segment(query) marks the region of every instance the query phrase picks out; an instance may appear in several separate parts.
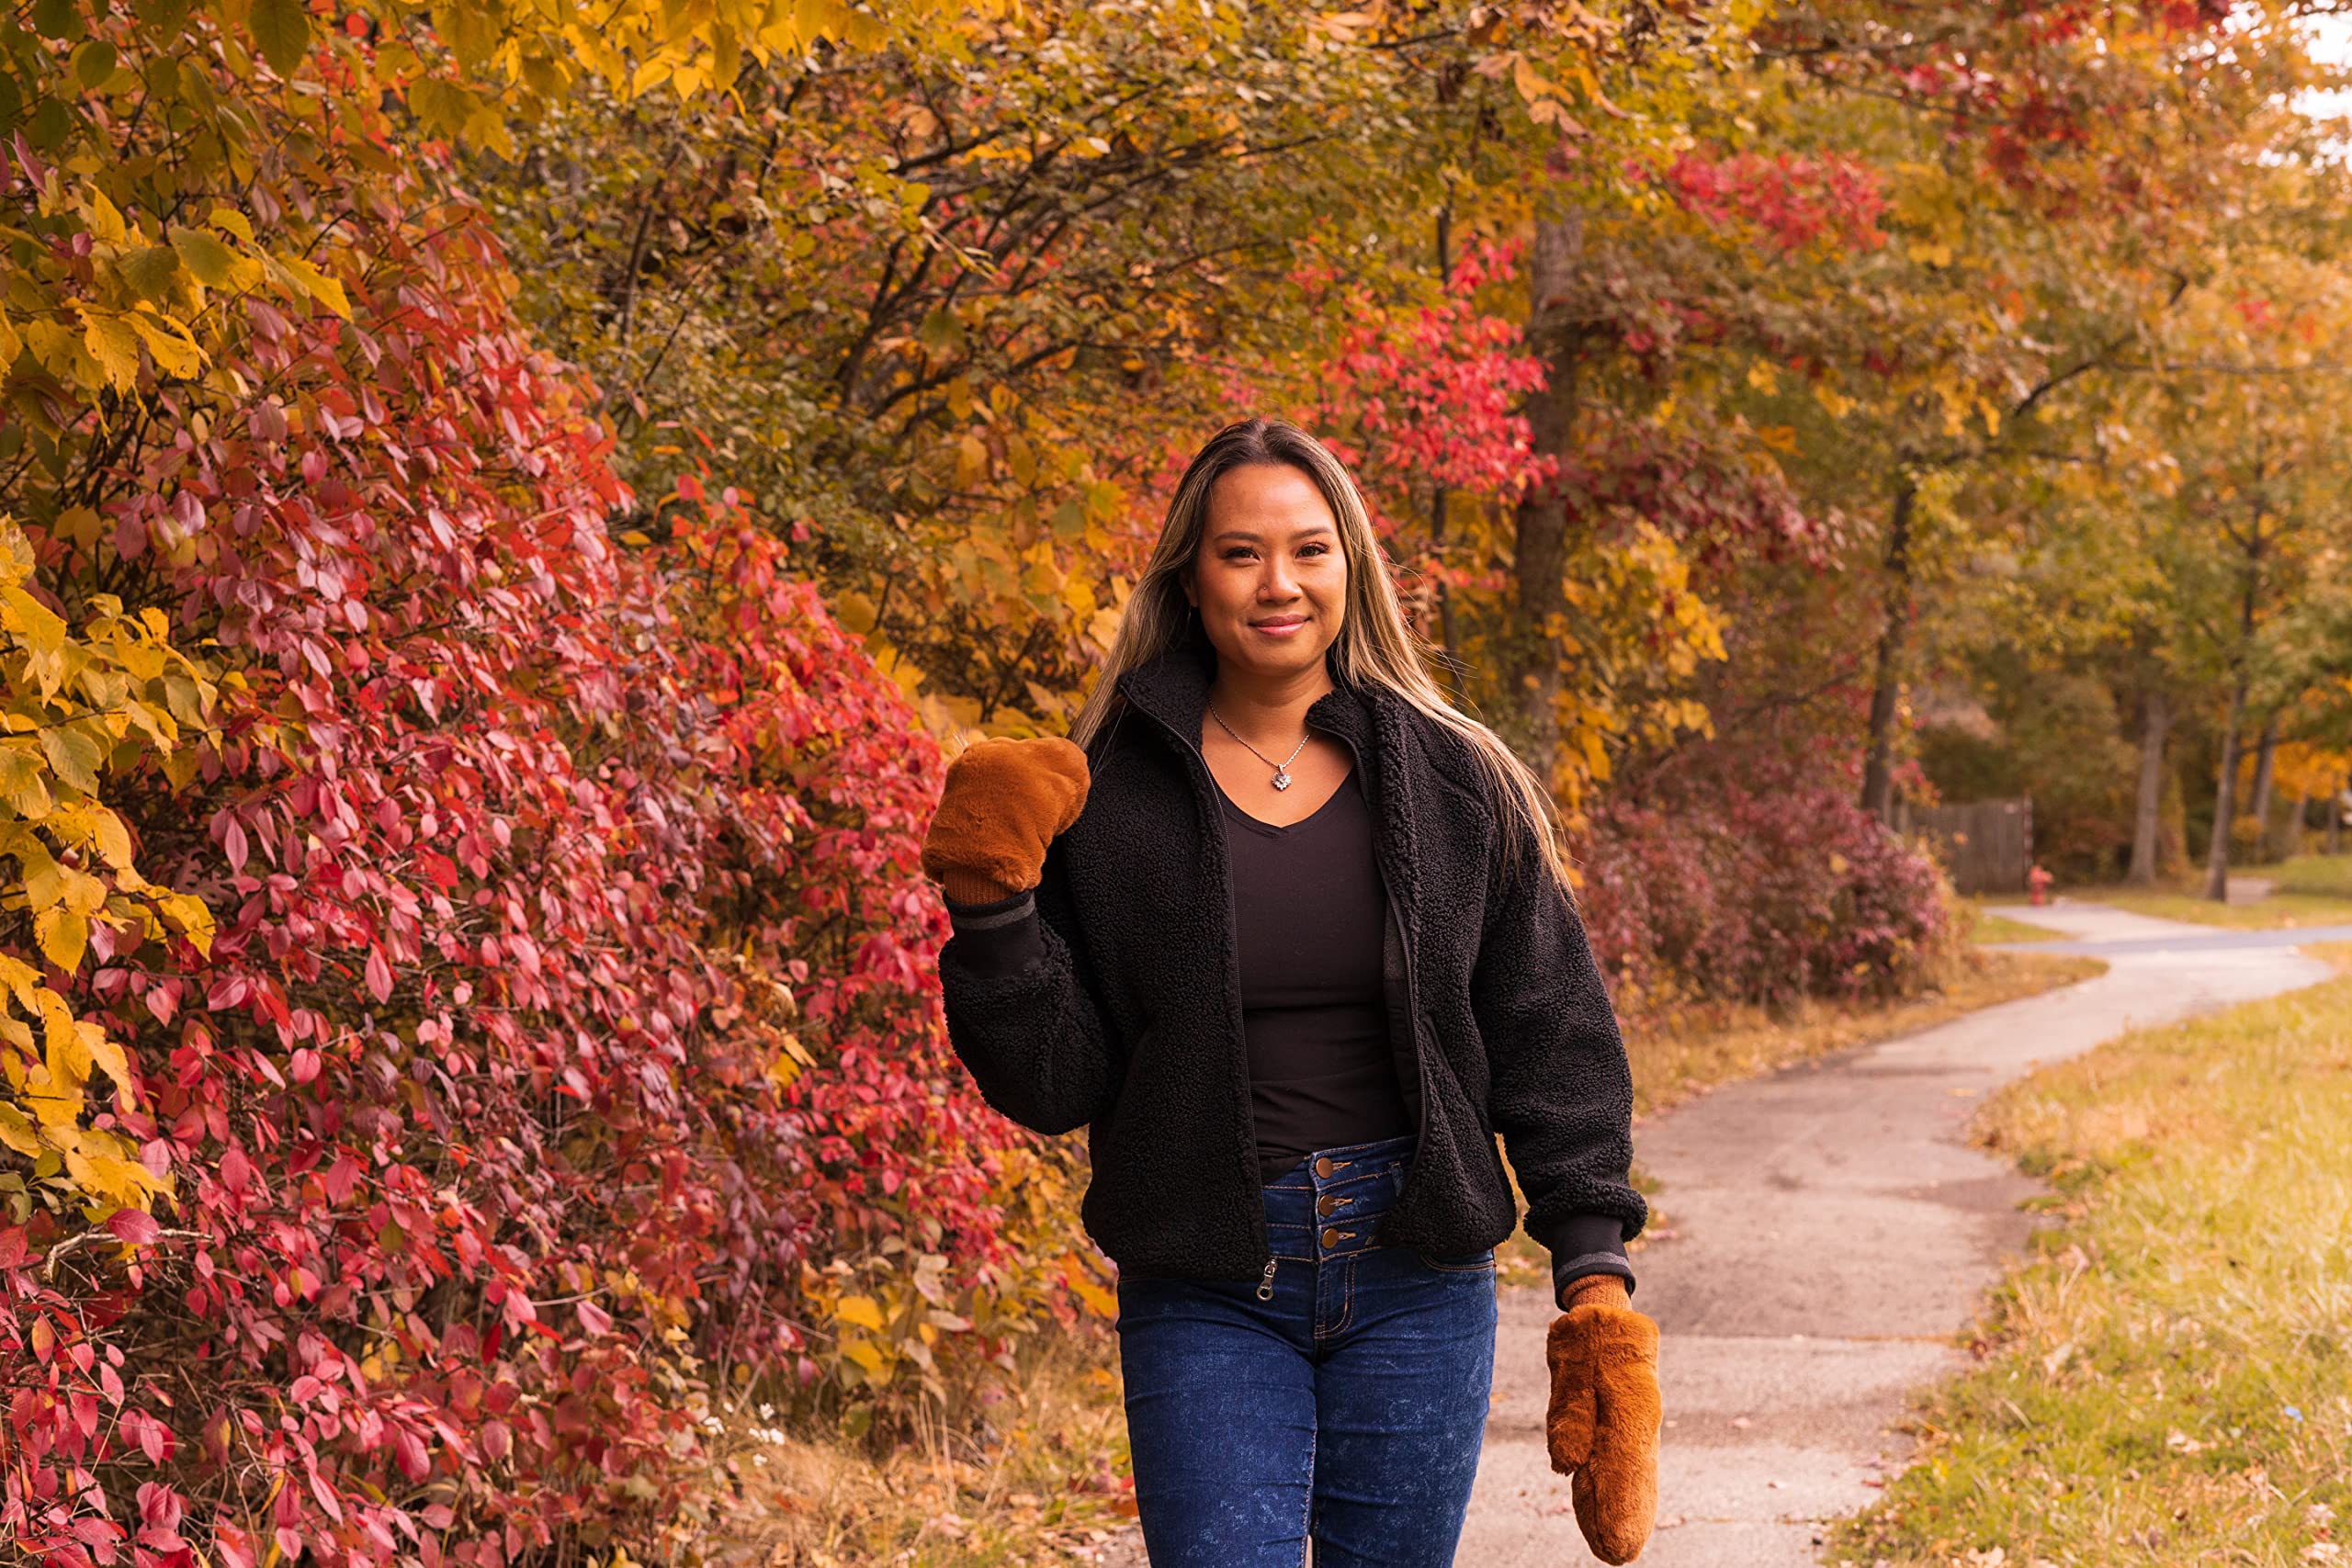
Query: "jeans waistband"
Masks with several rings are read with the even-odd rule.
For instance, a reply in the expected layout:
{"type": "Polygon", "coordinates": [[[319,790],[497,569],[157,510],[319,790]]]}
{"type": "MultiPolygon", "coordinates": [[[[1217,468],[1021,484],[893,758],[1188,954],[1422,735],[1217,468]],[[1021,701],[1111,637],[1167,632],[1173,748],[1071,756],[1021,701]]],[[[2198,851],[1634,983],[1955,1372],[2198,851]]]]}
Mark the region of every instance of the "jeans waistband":
{"type": "Polygon", "coordinates": [[[1363,1251],[1371,1247],[1374,1221],[1398,1201],[1409,1168],[1415,1139],[1410,1134],[1317,1150],[1273,1183],[1264,1185],[1261,1193],[1273,1255],[1307,1260],[1363,1251]]]}
{"type": "Polygon", "coordinates": [[[1323,1148],[1311,1153],[1264,1187],[1267,1191],[1282,1190],[1308,1190],[1339,1177],[1361,1175],[1374,1168],[1400,1162],[1408,1164],[1418,1138],[1409,1132],[1391,1137],[1323,1148]]]}

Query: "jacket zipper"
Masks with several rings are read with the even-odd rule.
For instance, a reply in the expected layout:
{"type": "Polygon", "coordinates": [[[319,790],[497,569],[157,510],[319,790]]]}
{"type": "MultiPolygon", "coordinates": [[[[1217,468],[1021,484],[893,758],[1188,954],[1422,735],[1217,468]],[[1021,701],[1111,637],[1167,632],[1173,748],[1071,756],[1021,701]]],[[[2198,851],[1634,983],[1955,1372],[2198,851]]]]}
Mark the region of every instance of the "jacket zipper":
{"type": "MultiPolygon", "coordinates": [[[[1430,1101],[1429,1076],[1419,1036],[1419,1017],[1412,948],[1397,904],[1391,892],[1385,870],[1377,852],[1374,864],[1383,886],[1384,901],[1390,922],[1395,926],[1405,970],[1405,1013],[1406,1043],[1413,1059],[1419,1093],[1417,1108],[1413,1168],[1419,1170],[1426,1140],[1430,1101]]],[[[1359,778],[1363,777],[1363,761],[1361,750],[1351,737],[1342,736],[1354,758],[1359,778]]],[[[1413,1180],[1413,1172],[1408,1172],[1408,1185],[1413,1180]]],[[[1383,780],[1383,788],[1390,787],[1388,781],[1383,780]]]]}
{"type": "MultiPolygon", "coordinates": [[[[1238,942],[1228,929],[1227,989],[1229,1004],[1229,1019],[1235,1049],[1246,1055],[1246,1032],[1240,1013],[1238,942]]],[[[1275,1259],[1272,1252],[1270,1232],[1261,1202],[1253,1210],[1252,1231],[1264,1260],[1258,1288],[1259,1299],[1271,1299],[1275,1259]]],[[[1188,738],[1159,715],[1144,708],[1197,762],[1202,776],[1194,780],[1196,790],[1205,780],[1212,808],[1215,803],[1216,784],[1196,740],[1188,738]]],[[[1244,1095],[1244,1115],[1248,1116],[1246,1066],[1239,1077],[1244,1095]]],[[[1228,863],[1227,873],[1229,924],[1231,913],[1231,869],[1228,863]]],[[[1211,825],[1221,828],[1221,818],[1211,825]]]]}

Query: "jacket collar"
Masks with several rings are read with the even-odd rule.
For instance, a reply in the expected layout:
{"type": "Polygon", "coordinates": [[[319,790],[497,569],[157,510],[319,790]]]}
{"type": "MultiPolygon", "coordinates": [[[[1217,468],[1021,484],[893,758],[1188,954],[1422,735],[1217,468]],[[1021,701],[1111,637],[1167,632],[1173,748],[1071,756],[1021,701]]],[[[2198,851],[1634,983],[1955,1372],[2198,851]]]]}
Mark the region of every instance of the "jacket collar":
{"type": "MultiPolygon", "coordinates": [[[[1421,877],[1416,815],[1419,807],[1409,732],[1415,711],[1380,687],[1352,682],[1333,669],[1333,689],[1314,701],[1306,713],[1307,723],[1346,739],[1367,767],[1370,795],[1376,818],[1376,848],[1391,896],[1399,902],[1408,935],[1417,941],[1421,877]]],[[[1122,673],[1115,688],[1130,705],[1172,729],[1197,768],[1193,770],[1210,824],[1216,819],[1198,738],[1216,666],[1216,654],[1196,620],[1177,646],[1122,673]]]]}
{"type": "MultiPolygon", "coordinates": [[[[1116,688],[1128,703],[1166,725],[1195,750],[1217,663],[1214,648],[1196,622],[1180,644],[1122,673],[1116,688]]],[[[1366,750],[1373,748],[1379,732],[1383,694],[1374,688],[1353,684],[1335,669],[1330,671],[1334,688],[1311,704],[1305,717],[1309,725],[1346,737],[1366,750]]]]}

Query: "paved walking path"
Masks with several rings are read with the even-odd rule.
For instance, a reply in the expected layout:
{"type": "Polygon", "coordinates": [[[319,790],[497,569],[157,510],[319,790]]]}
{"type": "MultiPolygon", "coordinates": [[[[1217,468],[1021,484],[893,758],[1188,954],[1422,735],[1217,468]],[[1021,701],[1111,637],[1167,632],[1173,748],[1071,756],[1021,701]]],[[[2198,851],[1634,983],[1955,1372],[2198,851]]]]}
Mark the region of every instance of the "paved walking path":
{"type": "MultiPolygon", "coordinates": [[[[1820,1521],[1863,1507],[1877,1495],[1869,1483],[1900,1467],[1910,1440],[1887,1429],[1903,1413],[1906,1392],[1965,1361],[1951,1342],[2033,1223],[2015,1206],[2038,1186],[1964,1142],[1964,1124],[1986,1091],[2041,1065],[2077,1054],[2132,1026],[2159,1023],[2316,982],[2329,972],[2291,945],[2352,933],[2352,928],[2249,933],[2158,919],[2062,898],[2050,907],[1997,911],[2066,932],[2071,940],[2033,949],[2101,953],[2112,964],[2104,976],[1982,1010],[1926,1031],[1725,1087],[1642,1124],[1634,1136],[1637,1159],[1663,1183],[1658,1201],[1676,1233],[1636,1254],[1637,1303],[1660,1322],[1667,1427],[1661,1467],[1661,1526],[1641,1561],[1648,1568],[1767,1568],[1814,1563],[1820,1521]]],[[[1549,1470],[1541,1429],[1547,1393],[1542,1341],[1556,1308],[1540,1286],[1504,1292],[1493,1405],[1471,1514],[1456,1561],[1478,1568],[1547,1568],[1590,1561],[1568,1509],[1567,1482],[1549,1470]]]]}

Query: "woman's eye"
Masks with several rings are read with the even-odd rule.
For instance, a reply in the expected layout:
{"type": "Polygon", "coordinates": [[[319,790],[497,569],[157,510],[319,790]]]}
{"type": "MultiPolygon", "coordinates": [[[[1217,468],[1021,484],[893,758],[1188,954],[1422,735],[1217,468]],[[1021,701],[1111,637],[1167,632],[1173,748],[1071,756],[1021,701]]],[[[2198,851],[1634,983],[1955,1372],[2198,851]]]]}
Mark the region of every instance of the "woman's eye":
{"type": "MultiPolygon", "coordinates": [[[[1254,557],[1257,553],[1253,547],[1236,546],[1227,547],[1221,552],[1221,559],[1237,560],[1254,557]]],[[[1319,542],[1302,547],[1299,553],[1303,555],[1328,555],[1331,547],[1327,544],[1319,542]]]]}

